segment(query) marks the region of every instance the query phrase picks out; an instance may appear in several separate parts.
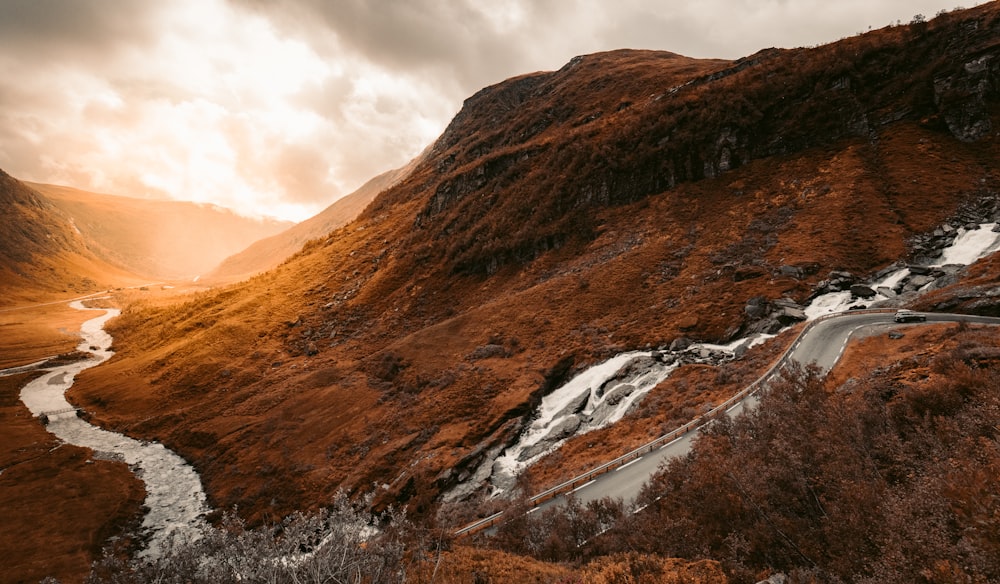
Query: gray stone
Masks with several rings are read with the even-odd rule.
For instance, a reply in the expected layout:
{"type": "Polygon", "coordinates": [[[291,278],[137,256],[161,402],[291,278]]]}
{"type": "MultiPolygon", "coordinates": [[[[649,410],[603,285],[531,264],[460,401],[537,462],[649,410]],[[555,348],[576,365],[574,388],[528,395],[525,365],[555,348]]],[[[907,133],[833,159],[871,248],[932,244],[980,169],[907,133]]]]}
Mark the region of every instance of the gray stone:
{"type": "Polygon", "coordinates": [[[780,275],[800,279],[804,276],[802,269],[796,266],[788,265],[782,265],[779,269],[780,275]]]}
{"type": "Polygon", "coordinates": [[[748,303],[744,308],[744,312],[751,318],[761,318],[768,313],[768,308],[766,304],[762,304],[748,303]]]}
{"type": "Polygon", "coordinates": [[[908,280],[904,287],[904,290],[919,290],[924,286],[934,281],[933,277],[925,275],[919,275],[913,277],[908,280]]]}
{"type": "Polygon", "coordinates": [[[685,337],[678,337],[672,341],[669,347],[669,351],[682,351],[686,349],[692,345],[694,341],[692,339],[685,337]]]}
{"type": "MultiPolygon", "coordinates": [[[[569,401],[563,409],[553,416],[557,418],[578,413],[586,407],[590,397],[590,390],[582,392],[569,401]]],[[[603,391],[603,387],[598,389],[597,396],[600,397],[603,391]]]]}
{"type": "Polygon", "coordinates": [[[886,286],[880,286],[876,289],[878,293],[889,298],[894,298],[897,294],[893,289],[886,286]]]}
{"type": "Polygon", "coordinates": [[[777,320],[781,323],[786,325],[795,322],[806,320],[807,316],[803,310],[789,307],[783,307],[777,314],[777,320]]]}
{"type": "Polygon", "coordinates": [[[856,284],[851,286],[850,290],[852,295],[853,296],[867,299],[875,297],[877,293],[871,287],[864,285],[860,284],[856,284]]]}
{"type": "Polygon", "coordinates": [[[786,298],[780,298],[773,301],[773,304],[778,307],[785,308],[791,308],[799,310],[803,310],[804,307],[799,304],[793,300],[786,298]]]}
{"type": "Polygon", "coordinates": [[[636,389],[635,385],[627,384],[620,384],[607,393],[603,402],[613,406],[618,404],[625,398],[632,394],[636,389]]]}

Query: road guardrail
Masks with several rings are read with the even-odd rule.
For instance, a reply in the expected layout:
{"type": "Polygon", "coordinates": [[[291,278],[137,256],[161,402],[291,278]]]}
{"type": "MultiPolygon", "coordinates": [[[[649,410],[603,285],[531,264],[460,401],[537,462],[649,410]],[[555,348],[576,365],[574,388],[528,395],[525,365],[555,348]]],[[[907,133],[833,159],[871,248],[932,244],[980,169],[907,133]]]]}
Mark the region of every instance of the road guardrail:
{"type": "MultiPolygon", "coordinates": [[[[667,433],[662,435],[643,445],[595,468],[543,491],[529,498],[528,503],[533,508],[546,501],[571,491],[593,480],[600,475],[607,473],[635,460],[657,448],[700,428],[713,419],[719,413],[726,410],[756,392],[778,371],[787,363],[789,356],[797,347],[802,337],[817,324],[834,318],[858,314],[894,313],[898,309],[874,309],[852,310],[823,315],[807,323],[779,359],[772,364],[758,379],[706,413],[667,433]]],[[[455,536],[460,537],[467,536],[498,524],[504,512],[500,511],[470,524],[456,531],[455,536]]]]}

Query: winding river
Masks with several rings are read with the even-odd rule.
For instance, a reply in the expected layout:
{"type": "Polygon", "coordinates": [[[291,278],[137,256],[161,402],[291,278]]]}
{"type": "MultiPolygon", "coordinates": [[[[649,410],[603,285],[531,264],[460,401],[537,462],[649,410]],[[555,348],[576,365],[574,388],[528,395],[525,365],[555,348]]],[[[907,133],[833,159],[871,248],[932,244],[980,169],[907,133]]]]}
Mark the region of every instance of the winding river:
{"type": "Polygon", "coordinates": [[[69,305],[78,310],[104,311],[101,315],[87,321],[81,326],[82,341],[78,346],[79,351],[90,353],[91,358],[64,365],[43,369],[47,372],[24,386],[20,395],[22,401],[35,416],[48,418],[47,430],[65,443],[93,449],[96,458],[114,459],[125,461],[145,484],[146,496],[144,503],[146,510],[142,525],[143,535],[148,536],[148,544],[140,554],[147,557],[157,557],[173,538],[196,538],[208,508],[199,476],[185,460],[159,443],[140,441],[93,426],[78,417],[74,408],[64,397],[79,372],[102,363],[114,355],[111,350],[112,338],[103,328],[106,322],[120,314],[118,309],[97,309],[85,307],[80,300],[69,305]]]}

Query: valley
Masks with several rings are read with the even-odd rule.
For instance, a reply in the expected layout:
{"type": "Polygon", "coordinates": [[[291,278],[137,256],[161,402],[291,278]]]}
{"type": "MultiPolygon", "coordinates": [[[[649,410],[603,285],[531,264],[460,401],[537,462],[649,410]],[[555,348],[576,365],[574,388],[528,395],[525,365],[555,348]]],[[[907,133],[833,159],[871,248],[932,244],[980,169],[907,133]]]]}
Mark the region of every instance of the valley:
{"type": "Polygon", "coordinates": [[[781,572],[796,581],[876,581],[906,566],[990,581],[998,567],[989,561],[996,529],[994,397],[984,389],[997,379],[1000,256],[1000,5],[996,2],[811,48],[768,49],[737,60],[691,58],[663,51],[618,50],[575,57],[558,70],[523,74],[470,95],[442,135],[410,163],[380,176],[296,226],[250,220],[216,209],[157,204],[0,177],[3,229],[0,244],[0,362],[5,426],[0,496],[14,510],[1,529],[37,543],[70,506],[65,533],[52,543],[68,561],[45,572],[45,547],[5,541],[22,556],[16,581],[52,576],[81,582],[91,561],[106,580],[129,565],[136,582],[173,571],[192,581],[211,581],[206,565],[233,566],[226,578],[242,579],[234,545],[261,551],[252,570],[316,570],[331,548],[385,581],[457,581],[513,581],[530,573],[540,583],[623,572],[676,575],[677,581],[754,582],[781,572]],[[859,523],[904,526],[923,500],[934,506],[933,558],[873,527],[865,537],[859,523]],[[893,323],[898,308],[917,310],[927,323],[893,323]],[[174,529],[199,536],[171,550],[166,537],[174,529]],[[976,471],[964,478],[945,468],[957,459],[976,471]]]}

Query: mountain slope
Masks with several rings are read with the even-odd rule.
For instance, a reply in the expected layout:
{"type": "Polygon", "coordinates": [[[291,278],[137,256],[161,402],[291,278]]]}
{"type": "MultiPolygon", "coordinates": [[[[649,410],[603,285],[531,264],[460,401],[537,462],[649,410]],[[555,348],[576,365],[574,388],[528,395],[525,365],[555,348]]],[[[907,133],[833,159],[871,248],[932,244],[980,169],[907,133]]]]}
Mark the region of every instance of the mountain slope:
{"type": "Polygon", "coordinates": [[[118,268],[110,266],[88,250],[86,242],[72,222],[68,221],[50,201],[30,187],[0,170],[0,306],[27,300],[37,300],[59,295],[90,293],[114,285],[135,281],[135,277],[118,268]]]}
{"type": "Polygon", "coordinates": [[[242,279],[275,267],[301,249],[306,242],[322,237],[356,218],[377,195],[403,178],[416,164],[419,158],[404,167],[383,173],[370,180],[352,193],[336,201],[320,213],[277,234],[255,242],[244,250],[228,257],[203,279],[210,282],[229,282],[242,279]]]}
{"type": "MultiPolygon", "coordinates": [[[[356,221],[305,248],[274,271],[168,309],[131,306],[112,328],[120,353],[106,365],[86,373],[74,388],[75,398],[103,422],[136,435],[162,440],[195,462],[215,503],[259,520],[323,503],[339,488],[359,493],[379,484],[377,504],[406,503],[414,516],[434,511],[440,493],[470,479],[473,469],[524,429],[541,397],[581,368],[627,349],[667,345],[681,336],[721,342],[753,327],[750,300],[789,298],[803,303],[832,269],[868,274],[908,254],[909,238],[937,227],[965,201],[996,197],[1000,189],[1000,154],[996,134],[1000,88],[1000,7],[996,3],[907,27],[893,27],[817,49],[771,50],[735,62],[691,59],[665,52],[619,51],[576,58],[557,72],[528,74],[487,88],[472,96],[414,172],[378,197],[356,221]]],[[[732,390],[732,370],[697,365],[652,392],[623,424],[584,436],[548,459],[569,475],[594,460],[658,434],[732,390]]],[[[744,377],[767,364],[759,356],[733,366],[744,377]]]]}
{"type": "Polygon", "coordinates": [[[87,192],[69,187],[34,183],[26,183],[49,200],[79,231],[94,254],[109,262],[136,273],[159,279],[190,278],[206,273],[226,257],[255,241],[274,234],[290,226],[288,222],[249,219],[221,208],[187,202],[150,200],[87,192]]]}

